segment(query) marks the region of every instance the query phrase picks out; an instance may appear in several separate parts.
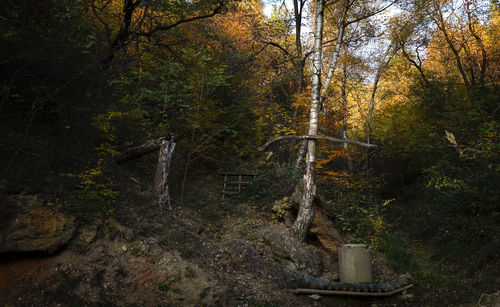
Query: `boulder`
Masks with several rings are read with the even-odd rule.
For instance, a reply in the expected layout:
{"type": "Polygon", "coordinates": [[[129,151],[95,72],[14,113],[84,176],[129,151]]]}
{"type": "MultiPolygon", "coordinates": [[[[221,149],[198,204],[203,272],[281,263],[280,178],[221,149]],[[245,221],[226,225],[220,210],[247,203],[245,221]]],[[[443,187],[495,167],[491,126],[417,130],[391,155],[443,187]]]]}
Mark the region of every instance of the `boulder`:
{"type": "Polygon", "coordinates": [[[500,290],[496,292],[489,294],[482,294],[480,297],[478,304],[478,306],[483,307],[500,307],[500,290]]]}
{"type": "Polygon", "coordinates": [[[23,206],[21,212],[11,218],[5,225],[0,232],[0,252],[38,252],[53,253],[69,242],[73,236],[76,228],[76,224],[74,218],[65,215],[50,208],[45,207],[41,202],[35,200],[23,206]]]}
{"type": "Polygon", "coordinates": [[[289,232],[285,230],[268,227],[263,232],[264,243],[268,246],[273,254],[277,257],[291,260],[297,270],[305,271],[310,274],[317,275],[321,274],[322,270],[322,263],[321,256],[317,250],[314,247],[301,243],[292,236],[291,236],[289,232]]]}
{"type": "MultiPolygon", "coordinates": [[[[309,232],[313,233],[318,239],[321,244],[325,249],[334,254],[337,254],[338,250],[338,246],[344,242],[343,238],[336,229],[332,220],[334,216],[333,210],[325,202],[320,196],[316,196],[313,203],[315,210],[314,217],[310,227],[309,232]]],[[[303,183],[298,184],[296,189],[292,196],[292,210],[298,211],[301,200],[302,202],[303,190],[303,183]]]]}
{"type": "Polygon", "coordinates": [[[336,229],[333,223],[326,214],[319,210],[316,210],[312,223],[309,230],[311,233],[315,234],[317,238],[323,247],[332,253],[337,254],[338,250],[338,246],[343,243],[343,239],[339,233],[336,229]]]}

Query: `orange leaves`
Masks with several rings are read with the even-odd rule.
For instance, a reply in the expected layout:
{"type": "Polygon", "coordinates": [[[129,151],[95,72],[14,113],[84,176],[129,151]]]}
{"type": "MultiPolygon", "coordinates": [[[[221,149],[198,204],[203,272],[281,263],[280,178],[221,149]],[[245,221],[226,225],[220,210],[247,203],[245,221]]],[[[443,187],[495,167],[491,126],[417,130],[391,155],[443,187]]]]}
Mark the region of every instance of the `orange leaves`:
{"type": "Polygon", "coordinates": [[[251,0],[236,3],[236,8],[223,15],[216,16],[210,23],[210,24],[218,34],[222,36],[224,41],[230,42],[230,44],[225,46],[220,46],[223,48],[235,48],[236,50],[247,51],[247,52],[253,49],[255,42],[254,36],[263,20],[263,4],[259,1],[251,0]]]}

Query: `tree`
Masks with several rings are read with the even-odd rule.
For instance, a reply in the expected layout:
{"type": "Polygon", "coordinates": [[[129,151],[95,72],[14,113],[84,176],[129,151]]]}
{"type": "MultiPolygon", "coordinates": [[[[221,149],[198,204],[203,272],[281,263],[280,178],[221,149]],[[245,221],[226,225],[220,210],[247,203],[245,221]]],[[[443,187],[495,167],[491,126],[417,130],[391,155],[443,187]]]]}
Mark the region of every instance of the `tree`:
{"type": "Polygon", "coordinates": [[[133,40],[139,45],[154,42],[161,44],[161,34],[166,32],[181,25],[213,17],[223,12],[228,3],[224,0],[213,0],[183,1],[173,2],[158,0],[154,1],[134,0],[124,0],[121,8],[113,0],[87,0],[87,4],[98,24],[103,27],[106,34],[108,48],[101,61],[102,66],[108,68],[118,51],[125,49],[133,40]]]}
{"type": "MultiPolygon", "coordinates": [[[[315,1],[315,11],[313,59],[312,65],[313,69],[311,87],[311,98],[308,129],[308,135],[316,136],[318,131],[318,123],[320,107],[322,100],[322,93],[326,92],[338,60],[339,49],[342,42],[343,34],[346,26],[360,21],[370,17],[387,8],[387,6],[381,9],[363,11],[349,20],[346,17],[347,13],[352,6],[353,2],[349,1],[344,2],[337,43],[329,62],[330,66],[323,84],[321,78],[323,63],[322,55],[325,7],[326,1],[322,0],[315,1]]],[[[302,203],[301,201],[297,218],[292,227],[292,231],[297,238],[301,241],[305,240],[306,233],[313,219],[314,215],[313,200],[316,194],[315,172],[316,162],[316,144],[314,138],[307,141],[307,153],[305,171],[302,184],[304,185],[302,203]]]]}
{"type": "MultiPolygon", "coordinates": [[[[316,0],[315,5],[315,18],[313,56],[313,70],[311,88],[311,99],[308,130],[308,135],[316,136],[318,127],[319,108],[321,96],[321,79],[322,57],[323,32],[324,12],[325,0],[316,0]]],[[[292,232],[300,241],[304,241],[308,229],[313,219],[314,214],[313,201],[316,194],[315,172],[316,158],[316,145],[315,140],[308,140],[305,172],[303,180],[304,190],[302,200],[296,220],[292,227],[292,232]]]]}

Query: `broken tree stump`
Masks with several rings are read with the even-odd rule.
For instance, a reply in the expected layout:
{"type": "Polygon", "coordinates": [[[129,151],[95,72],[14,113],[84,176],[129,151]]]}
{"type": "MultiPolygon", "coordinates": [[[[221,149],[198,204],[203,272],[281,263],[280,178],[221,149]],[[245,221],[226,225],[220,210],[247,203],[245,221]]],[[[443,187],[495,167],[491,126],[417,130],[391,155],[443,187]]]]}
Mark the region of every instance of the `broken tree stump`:
{"type": "Polygon", "coordinates": [[[167,207],[171,210],[171,199],[169,194],[168,181],[168,177],[170,170],[170,165],[175,147],[176,144],[172,135],[169,140],[167,137],[162,137],[155,140],[150,140],[143,144],[129,149],[120,154],[115,157],[115,163],[120,165],[126,162],[140,157],[160,149],[153,183],[153,192],[155,200],[162,209],[167,207]]]}
{"type": "Polygon", "coordinates": [[[174,142],[173,137],[169,140],[163,139],[161,142],[159,155],[154,178],[153,189],[154,195],[160,208],[164,209],[167,207],[171,210],[171,201],[169,193],[168,184],[168,177],[170,170],[170,165],[176,143],[174,142]]]}

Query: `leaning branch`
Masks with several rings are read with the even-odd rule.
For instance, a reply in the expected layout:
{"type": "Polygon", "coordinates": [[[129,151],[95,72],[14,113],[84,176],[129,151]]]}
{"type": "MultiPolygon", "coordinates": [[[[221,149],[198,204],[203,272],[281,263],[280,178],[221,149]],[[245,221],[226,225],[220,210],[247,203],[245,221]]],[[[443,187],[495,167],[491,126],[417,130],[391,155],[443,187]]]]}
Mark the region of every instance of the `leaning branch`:
{"type": "Polygon", "coordinates": [[[316,135],[288,135],[286,136],[281,136],[274,139],[270,140],[263,145],[257,148],[258,151],[263,151],[267,149],[270,145],[276,142],[284,140],[301,140],[308,139],[323,140],[332,142],[337,143],[344,143],[356,145],[364,147],[376,147],[376,145],[353,140],[349,139],[340,139],[326,136],[316,135]]]}
{"type": "Polygon", "coordinates": [[[166,139],[166,137],[162,137],[155,140],[150,140],[143,144],[132,148],[125,151],[125,152],[121,153],[115,157],[115,163],[120,165],[126,162],[131,160],[136,159],[142,156],[155,151],[159,149],[162,143],[162,141],[166,139]]]}

